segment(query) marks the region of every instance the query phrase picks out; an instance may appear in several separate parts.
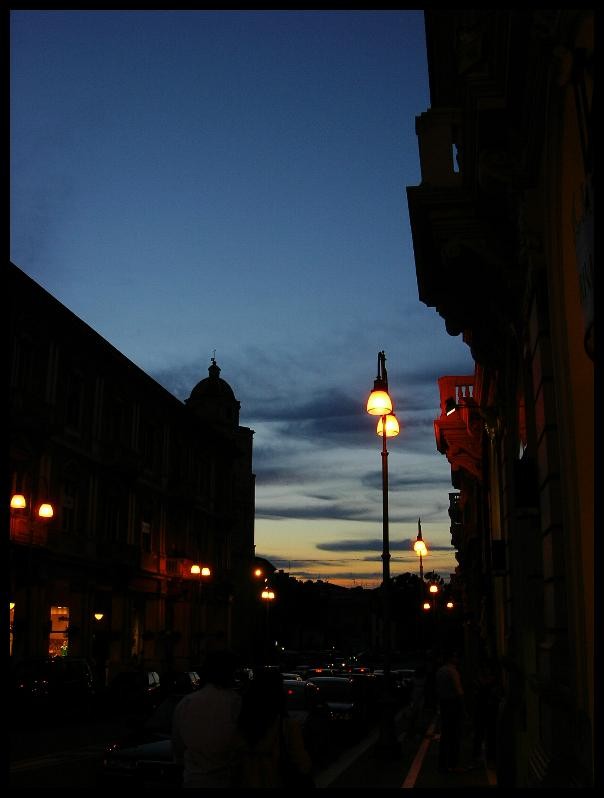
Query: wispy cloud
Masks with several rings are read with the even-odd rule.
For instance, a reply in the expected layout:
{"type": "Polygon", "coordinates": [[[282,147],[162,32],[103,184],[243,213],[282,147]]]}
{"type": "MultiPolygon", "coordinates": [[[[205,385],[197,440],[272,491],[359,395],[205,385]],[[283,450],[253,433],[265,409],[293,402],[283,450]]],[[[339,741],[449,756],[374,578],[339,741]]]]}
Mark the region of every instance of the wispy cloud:
{"type": "MultiPolygon", "coordinates": [[[[383,546],[383,542],[379,537],[359,540],[355,539],[351,540],[336,540],[329,542],[325,542],[316,544],[316,548],[323,551],[338,552],[346,551],[351,552],[382,551],[383,546]]],[[[406,539],[390,541],[389,545],[390,551],[401,551],[413,553],[413,545],[415,538],[408,538],[406,539]]],[[[430,546],[432,551],[451,551],[451,545],[435,544],[430,546]]]]}

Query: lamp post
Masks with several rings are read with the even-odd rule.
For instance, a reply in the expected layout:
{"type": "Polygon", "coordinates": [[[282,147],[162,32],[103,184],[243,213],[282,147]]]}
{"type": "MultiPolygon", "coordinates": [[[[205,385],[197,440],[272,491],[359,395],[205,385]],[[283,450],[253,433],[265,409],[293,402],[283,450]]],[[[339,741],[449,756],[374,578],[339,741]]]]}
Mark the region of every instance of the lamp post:
{"type": "Polygon", "coordinates": [[[390,691],[390,617],[389,594],[390,572],[388,491],[388,453],[386,439],[399,434],[399,424],[393,412],[393,404],[388,392],[388,383],[385,362],[385,352],[378,352],[377,373],[374,385],[367,402],[366,409],[370,415],[379,416],[376,433],[382,437],[382,489],[383,519],[382,562],[383,580],[382,584],[383,600],[383,627],[384,687],[382,721],[379,743],[382,749],[394,749],[396,745],[396,737],[390,691]]]}
{"type": "Polygon", "coordinates": [[[269,665],[270,636],[269,613],[271,602],[275,600],[275,594],[273,590],[269,588],[269,587],[265,579],[265,588],[261,594],[261,599],[265,602],[266,608],[265,646],[265,664],[269,665]]]}
{"type": "MultiPolygon", "coordinates": [[[[432,614],[432,620],[431,624],[433,640],[433,648],[435,645],[440,648],[441,640],[441,633],[439,617],[440,609],[437,600],[437,596],[440,591],[439,585],[433,581],[429,586],[429,592],[431,600],[425,601],[423,605],[423,610],[432,614]]],[[[450,601],[447,605],[447,609],[451,609],[453,605],[450,601]]]]}
{"type": "MultiPolygon", "coordinates": [[[[208,579],[211,575],[211,569],[207,566],[202,566],[195,563],[191,565],[190,572],[192,576],[196,578],[197,584],[196,590],[197,620],[197,638],[195,647],[195,651],[197,662],[191,664],[198,664],[200,660],[200,648],[201,624],[200,620],[202,601],[202,585],[204,579],[208,579]]],[[[204,616],[203,621],[203,632],[207,633],[207,628],[206,605],[203,601],[204,616]]]]}
{"type": "Polygon", "coordinates": [[[16,540],[20,535],[20,523],[19,519],[26,520],[27,528],[27,570],[25,619],[26,623],[26,633],[23,638],[24,644],[24,652],[26,656],[36,652],[32,650],[33,623],[32,610],[32,551],[34,543],[35,525],[37,521],[48,522],[54,515],[54,507],[47,499],[46,492],[44,492],[45,500],[36,502],[35,514],[33,497],[20,492],[16,492],[11,495],[10,503],[11,523],[11,538],[16,540]]]}
{"type": "MultiPolygon", "coordinates": [[[[419,557],[420,583],[420,604],[423,604],[424,594],[423,557],[427,555],[428,551],[422,536],[421,523],[421,519],[418,517],[418,531],[416,540],[414,544],[414,550],[419,557]]],[[[420,648],[423,648],[423,623],[420,619],[420,648]]]]}

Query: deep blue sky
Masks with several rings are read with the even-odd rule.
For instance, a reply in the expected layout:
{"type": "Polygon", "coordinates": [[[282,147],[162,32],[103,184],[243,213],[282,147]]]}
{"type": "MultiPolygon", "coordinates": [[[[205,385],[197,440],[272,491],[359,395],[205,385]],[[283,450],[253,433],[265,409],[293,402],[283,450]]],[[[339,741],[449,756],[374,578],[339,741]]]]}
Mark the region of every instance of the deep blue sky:
{"type": "Polygon", "coordinates": [[[256,551],[297,576],[369,585],[381,581],[381,441],[363,407],[376,375],[377,351],[386,350],[389,384],[403,432],[389,444],[391,574],[418,569],[410,543],[416,536],[418,515],[433,553],[425,565],[444,575],[455,568],[447,515],[451,470],[436,449],[432,422],[439,414],[438,376],[474,373],[468,347],[447,335],[439,315],[419,303],[405,189],[420,182],[415,117],[429,107],[423,14],[418,11],[19,11],[11,13],[11,260],[139,366],[182,400],[205,375],[213,353],[241,404],[241,423],[254,429],[254,468],[257,475],[256,551]]]}

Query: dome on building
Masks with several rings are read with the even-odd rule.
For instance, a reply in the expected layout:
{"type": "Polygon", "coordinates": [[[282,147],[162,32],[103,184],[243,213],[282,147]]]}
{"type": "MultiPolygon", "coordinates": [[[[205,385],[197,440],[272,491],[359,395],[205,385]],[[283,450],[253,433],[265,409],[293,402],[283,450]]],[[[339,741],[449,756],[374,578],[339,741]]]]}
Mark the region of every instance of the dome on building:
{"type": "Polygon", "coordinates": [[[205,420],[238,426],[240,404],[236,398],[230,385],[220,377],[221,370],[217,364],[215,358],[212,358],[208,371],[209,376],[198,383],[193,389],[189,398],[184,403],[205,420]]]}

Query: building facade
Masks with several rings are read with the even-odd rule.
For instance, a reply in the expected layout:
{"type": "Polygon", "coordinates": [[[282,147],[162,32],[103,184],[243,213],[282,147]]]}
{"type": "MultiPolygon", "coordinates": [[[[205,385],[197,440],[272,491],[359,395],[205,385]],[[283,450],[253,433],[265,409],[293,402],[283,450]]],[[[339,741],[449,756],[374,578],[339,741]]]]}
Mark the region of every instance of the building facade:
{"type": "Polygon", "coordinates": [[[114,672],[130,667],[146,667],[162,671],[198,665],[207,649],[228,646],[245,656],[251,648],[250,600],[255,591],[253,582],[255,477],[252,471],[253,430],[239,425],[239,404],[213,358],[207,373],[183,403],[163,388],[11,263],[8,278],[10,305],[9,342],[10,494],[21,494],[23,507],[10,508],[10,552],[11,656],[15,661],[30,656],[72,654],[94,659],[100,680],[108,681],[114,672]],[[52,518],[38,515],[42,502],[52,505],[52,518]]]}
{"type": "Polygon", "coordinates": [[[450,460],[454,491],[450,497],[451,533],[459,564],[457,577],[464,591],[466,661],[472,668],[484,657],[495,657],[502,668],[503,689],[497,746],[499,787],[591,787],[594,782],[594,617],[596,602],[594,587],[594,446],[593,161],[592,113],[594,34],[593,10],[454,10],[425,11],[431,107],[417,119],[422,184],[407,189],[420,300],[440,313],[449,334],[462,336],[476,362],[473,375],[444,375],[439,381],[441,413],[435,424],[437,449],[450,460]]]}

